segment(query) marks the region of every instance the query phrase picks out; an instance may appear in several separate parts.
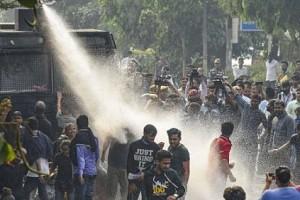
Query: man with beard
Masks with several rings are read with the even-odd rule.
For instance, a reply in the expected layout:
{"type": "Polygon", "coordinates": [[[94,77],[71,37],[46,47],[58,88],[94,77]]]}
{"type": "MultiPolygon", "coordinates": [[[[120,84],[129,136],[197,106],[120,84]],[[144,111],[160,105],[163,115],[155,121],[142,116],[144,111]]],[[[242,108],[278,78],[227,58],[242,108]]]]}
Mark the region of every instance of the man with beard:
{"type": "Polygon", "coordinates": [[[221,63],[221,59],[220,58],[216,58],[214,61],[214,66],[209,72],[209,80],[212,81],[216,79],[222,79],[225,73],[224,74],[224,69],[221,63]]]}
{"type": "Polygon", "coordinates": [[[167,131],[170,145],[167,150],[172,153],[172,157],[171,168],[175,170],[184,185],[187,186],[187,184],[189,179],[190,171],[190,157],[188,149],[182,144],[180,143],[181,139],[181,131],[176,128],[172,128],[167,131]]]}
{"type": "MultiPolygon", "coordinates": [[[[276,149],[279,148],[290,140],[291,137],[294,133],[295,128],[294,121],[285,111],[284,102],[277,100],[274,104],[274,113],[277,119],[277,123],[274,125],[272,134],[272,138],[271,143],[272,149],[276,149]]],[[[273,162],[273,166],[286,165],[288,166],[289,164],[290,153],[286,151],[283,151],[273,156],[272,157],[273,162]]]]}
{"type": "Polygon", "coordinates": [[[295,98],[294,97],[291,91],[291,86],[289,81],[287,80],[288,81],[283,81],[281,85],[281,91],[278,96],[278,100],[279,99],[284,102],[285,106],[286,105],[291,101],[295,98]]]}
{"type": "Polygon", "coordinates": [[[143,173],[151,167],[154,161],[155,154],[160,148],[154,141],[157,133],[157,129],[153,125],[149,124],[144,127],[144,133],[142,138],[130,144],[129,149],[127,160],[127,170],[129,186],[128,189],[128,200],[137,200],[141,192],[142,198],[144,200],[146,199],[146,194],[144,186],[141,179],[143,173]]]}
{"type": "Polygon", "coordinates": [[[293,168],[293,175],[294,183],[296,184],[300,184],[300,124],[298,124],[296,128],[296,131],[297,133],[293,135],[292,136],[289,141],[282,146],[277,149],[270,150],[269,153],[275,155],[292,147],[295,150],[296,160],[295,166],[293,168]]]}
{"type": "Polygon", "coordinates": [[[185,192],[185,189],[180,180],[175,170],[170,168],[171,164],[172,155],[169,151],[161,150],[156,153],[155,160],[156,164],[154,168],[146,172],[144,176],[144,182],[147,196],[147,200],[175,200],[183,196],[185,192]]]}
{"type": "Polygon", "coordinates": [[[300,107],[300,88],[297,88],[296,91],[296,99],[292,101],[287,104],[286,110],[289,116],[291,116],[294,120],[296,117],[296,116],[295,112],[296,108],[300,107]]]}
{"type": "Polygon", "coordinates": [[[282,83],[289,80],[288,73],[288,69],[289,63],[286,61],[281,61],[281,70],[282,70],[280,75],[278,76],[278,80],[279,84],[283,84],[282,83]]]}
{"type": "Polygon", "coordinates": [[[254,177],[255,171],[256,162],[256,158],[258,151],[258,138],[259,134],[258,131],[258,127],[262,124],[265,129],[267,129],[267,120],[265,114],[259,110],[259,106],[261,99],[258,95],[251,96],[251,104],[246,103],[241,95],[237,94],[237,92],[233,90],[234,93],[236,94],[235,99],[239,107],[241,114],[241,120],[238,129],[238,134],[236,138],[235,138],[237,146],[239,150],[241,163],[247,163],[246,170],[250,181],[254,177]]]}

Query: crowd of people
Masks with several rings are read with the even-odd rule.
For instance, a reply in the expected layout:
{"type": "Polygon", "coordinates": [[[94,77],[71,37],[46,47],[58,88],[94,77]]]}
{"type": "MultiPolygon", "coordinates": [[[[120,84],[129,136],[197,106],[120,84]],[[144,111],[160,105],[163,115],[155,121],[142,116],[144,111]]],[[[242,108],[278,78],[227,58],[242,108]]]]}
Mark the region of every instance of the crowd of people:
{"type": "MultiPolygon", "coordinates": [[[[262,82],[251,81],[251,68],[244,66],[243,58],[238,59],[238,66],[231,68],[235,80],[230,84],[220,59],[215,59],[213,66],[206,77],[202,67],[190,65],[190,72],[177,84],[169,66],[161,61],[161,72],[151,76],[143,76],[138,70],[138,62],[133,58],[126,58],[122,63],[127,66],[121,70],[127,81],[126,87],[134,91],[144,106],[144,112],[172,114],[180,119],[185,126],[196,127],[219,131],[220,135],[211,142],[208,158],[207,181],[213,193],[222,193],[225,200],[242,200],[247,198],[244,189],[237,186],[226,188],[227,179],[235,183],[239,177],[235,176],[232,169],[237,165],[243,165],[249,185],[252,185],[257,174],[266,174],[266,184],[261,198],[265,200],[274,199],[300,199],[300,192],[297,187],[300,183],[300,60],[296,62],[296,69],[291,75],[288,73],[289,63],[285,61],[278,62],[271,53],[266,63],[266,80],[262,82]],[[238,163],[232,163],[230,159],[232,147],[237,153],[238,163]],[[276,179],[277,189],[270,189],[272,181],[276,179]]],[[[99,163],[108,161],[106,182],[104,199],[111,200],[119,199],[137,200],[141,196],[143,200],[163,200],[187,199],[190,173],[190,159],[189,146],[181,143],[184,133],[175,126],[167,130],[169,145],[166,149],[163,143],[156,143],[157,129],[153,124],[144,125],[142,138],[137,138],[129,127],[123,127],[122,132],[126,139],[125,143],[112,136],[104,139],[102,145],[92,130],[89,118],[85,115],[75,115],[70,107],[62,103],[64,94],[57,92],[57,131],[45,115],[46,105],[42,100],[35,103],[34,115],[23,122],[22,112],[12,110],[10,122],[17,122],[21,135],[22,152],[26,157],[26,161],[18,155],[14,160],[0,165],[0,179],[1,199],[36,199],[38,193],[39,199],[46,200],[53,197],[57,200],[65,199],[88,200],[95,196],[95,185],[96,177],[99,172],[99,163]],[[49,195],[48,182],[54,180],[55,195],[49,195]]]]}

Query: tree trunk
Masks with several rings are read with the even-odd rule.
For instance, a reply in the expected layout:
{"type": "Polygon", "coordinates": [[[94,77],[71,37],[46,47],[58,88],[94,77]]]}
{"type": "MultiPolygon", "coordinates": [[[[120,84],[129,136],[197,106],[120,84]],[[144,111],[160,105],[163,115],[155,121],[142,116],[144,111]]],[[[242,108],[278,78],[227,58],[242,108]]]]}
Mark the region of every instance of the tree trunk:
{"type": "Polygon", "coordinates": [[[208,4],[207,0],[203,0],[203,16],[202,33],[203,50],[203,67],[204,71],[208,72],[208,58],[207,45],[208,41],[207,32],[207,8],[208,8],[207,4],[208,4]]]}
{"type": "Polygon", "coordinates": [[[226,19],[226,64],[225,68],[231,68],[232,58],[232,24],[232,20],[230,16],[229,15],[226,19]]]}
{"type": "Polygon", "coordinates": [[[186,64],[186,42],[184,36],[184,34],[182,34],[181,38],[182,54],[182,74],[184,78],[186,75],[186,68],[185,70],[186,64]]]}

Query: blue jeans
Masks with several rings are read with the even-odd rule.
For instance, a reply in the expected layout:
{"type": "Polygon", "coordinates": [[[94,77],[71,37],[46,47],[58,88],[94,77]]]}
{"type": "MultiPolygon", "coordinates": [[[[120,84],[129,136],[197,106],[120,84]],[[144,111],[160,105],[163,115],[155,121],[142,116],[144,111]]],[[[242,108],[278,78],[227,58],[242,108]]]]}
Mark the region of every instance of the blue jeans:
{"type": "Polygon", "coordinates": [[[93,176],[87,175],[83,175],[84,181],[84,182],[82,185],[79,181],[79,177],[77,176],[75,176],[74,180],[75,196],[75,200],[92,200],[94,191],[94,185],[96,177],[95,175],[93,176]]]}
{"type": "Polygon", "coordinates": [[[39,177],[26,177],[26,180],[24,186],[24,200],[29,200],[30,196],[30,193],[37,188],[38,188],[38,190],[39,198],[43,200],[48,200],[48,197],[46,189],[46,184],[41,182],[39,177]]]}

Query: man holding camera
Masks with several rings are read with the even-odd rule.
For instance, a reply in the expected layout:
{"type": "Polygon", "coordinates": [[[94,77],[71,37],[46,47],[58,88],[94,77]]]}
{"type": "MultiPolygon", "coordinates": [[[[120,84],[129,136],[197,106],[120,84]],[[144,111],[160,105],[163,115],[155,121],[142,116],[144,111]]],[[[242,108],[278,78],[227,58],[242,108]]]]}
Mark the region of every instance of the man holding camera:
{"type": "Polygon", "coordinates": [[[214,66],[209,72],[209,80],[211,81],[216,79],[220,79],[221,78],[225,75],[224,70],[221,64],[221,60],[220,58],[216,58],[214,61],[214,66]]]}
{"type": "Polygon", "coordinates": [[[269,172],[266,176],[266,181],[263,195],[262,196],[261,200],[299,200],[300,198],[300,193],[293,185],[290,180],[291,180],[291,173],[289,168],[284,166],[281,166],[276,169],[275,174],[269,172]],[[275,179],[275,182],[278,187],[274,189],[268,189],[271,187],[272,183],[275,179]]]}

